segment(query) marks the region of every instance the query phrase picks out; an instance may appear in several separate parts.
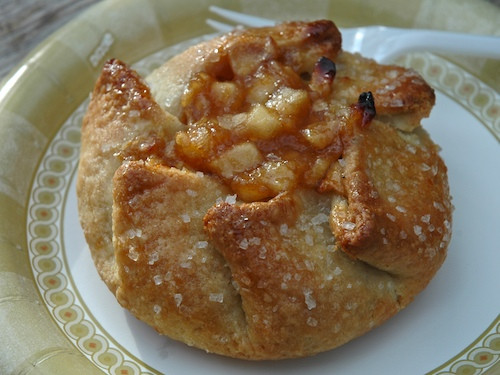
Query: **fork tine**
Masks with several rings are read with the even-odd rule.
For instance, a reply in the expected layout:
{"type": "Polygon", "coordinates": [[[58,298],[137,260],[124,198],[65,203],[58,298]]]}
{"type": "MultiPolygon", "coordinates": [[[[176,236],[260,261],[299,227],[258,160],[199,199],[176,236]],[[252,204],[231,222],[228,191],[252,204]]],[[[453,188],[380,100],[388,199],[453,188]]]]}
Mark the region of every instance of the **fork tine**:
{"type": "MultiPolygon", "coordinates": [[[[238,24],[246,26],[255,27],[271,26],[275,24],[275,21],[255,16],[248,15],[234,11],[229,10],[215,6],[209,6],[209,10],[214,13],[226,19],[234,22],[238,24]]],[[[218,22],[219,26],[226,25],[222,23],[218,22]]],[[[218,28],[215,29],[219,30],[218,28]]]]}
{"type": "Polygon", "coordinates": [[[232,31],[235,27],[231,25],[227,24],[211,19],[206,19],[206,23],[211,27],[216,30],[220,32],[225,33],[232,31]]]}

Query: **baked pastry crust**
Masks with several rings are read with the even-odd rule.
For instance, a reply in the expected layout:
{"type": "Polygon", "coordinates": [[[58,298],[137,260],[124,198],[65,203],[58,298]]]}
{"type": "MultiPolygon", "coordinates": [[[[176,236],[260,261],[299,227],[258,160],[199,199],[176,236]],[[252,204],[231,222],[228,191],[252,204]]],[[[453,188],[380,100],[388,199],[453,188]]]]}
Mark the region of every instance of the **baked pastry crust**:
{"type": "Polygon", "coordinates": [[[385,66],[341,50],[341,36],[334,24],[328,21],[286,23],[272,28],[237,31],[186,50],[152,73],[145,81],[121,61],[111,60],[105,65],[94,90],[82,127],[82,145],[77,184],[80,220],[98,271],[121,305],[161,333],[207,351],[245,359],[276,359],[307,356],[337,347],[380,324],[406,306],[425,287],[444,261],[451,232],[451,206],[445,166],[435,145],[420,125],[421,118],[428,116],[434,103],[434,92],[417,73],[397,66],[385,66]],[[280,116],[272,131],[259,125],[256,108],[280,116]],[[248,127],[223,128],[227,116],[244,118],[248,127]],[[280,95],[267,91],[265,98],[255,86],[270,84],[280,95]],[[213,138],[203,138],[199,129],[208,129],[213,138]],[[284,142],[291,139],[295,150],[284,142]],[[235,161],[237,155],[248,161],[235,161]]]}

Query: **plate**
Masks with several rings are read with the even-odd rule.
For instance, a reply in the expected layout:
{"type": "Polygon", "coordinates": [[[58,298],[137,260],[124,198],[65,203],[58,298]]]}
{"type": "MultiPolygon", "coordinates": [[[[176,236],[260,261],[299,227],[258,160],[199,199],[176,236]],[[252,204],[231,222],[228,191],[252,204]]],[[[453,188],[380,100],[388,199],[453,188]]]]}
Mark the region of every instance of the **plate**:
{"type": "MultiPolygon", "coordinates": [[[[74,185],[78,161],[80,125],[89,94],[104,59],[115,56],[132,63],[141,74],[146,74],[171,55],[211,31],[203,22],[207,15],[205,1],[193,1],[188,6],[180,1],[151,1],[146,5],[130,0],[102,2],[62,29],[34,51],[3,83],[0,93],[0,318],[2,328],[0,359],[0,373],[29,373],[35,369],[49,374],[176,374],[193,373],[216,374],[326,374],[337,373],[360,374],[372,373],[405,374],[498,374],[500,370],[500,291],[498,280],[500,231],[494,229],[499,225],[500,187],[500,95],[490,85],[488,69],[496,64],[485,60],[479,73],[469,68],[471,60],[453,59],[425,53],[405,55],[398,63],[418,70],[436,90],[437,104],[424,125],[442,148],[442,155],[449,169],[449,179],[455,207],[452,239],[447,260],[426,290],[407,308],[379,328],[337,349],[310,358],[272,362],[247,362],[208,354],[160,336],[122,309],[98,277],[79,226],[74,185]]],[[[393,26],[397,15],[385,4],[378,14],[368,11],[365,19],[355,12],[361,1],[336,5],[340,11],[334,14],[330,3],[321,1],[304,2],[291,1],[267,3],[266,16],[281,19],[330,17],[342,26],[380,21],[393,26]]],[[[241,1],[231,5],[239,10],[261,15],[263,1],[241,1]]],[[[429,3],[413,3],[415,19],[425,20],[429,3]]],[[[489,13],[481,15],[484,23],[494,21],[489,13]]],[[[473,9],[482,9],[482,2],[473,9]]]]}

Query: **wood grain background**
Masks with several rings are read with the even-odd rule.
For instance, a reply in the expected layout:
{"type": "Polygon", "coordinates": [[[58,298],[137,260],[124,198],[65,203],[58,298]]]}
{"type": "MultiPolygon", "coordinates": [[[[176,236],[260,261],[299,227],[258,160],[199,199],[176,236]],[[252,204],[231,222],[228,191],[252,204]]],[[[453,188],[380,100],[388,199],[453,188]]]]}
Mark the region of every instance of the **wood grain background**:
{"type": "MultiPolygon", "coordinates": [[[[46,38],[54,31],[75,17],[84,10],[100,0],[0,0],[0,80],[6,75],[35,47],[46,38]]],[[[500,6],[500,0],[486,0],[492,3],[500,6]]]]}
{"type": "Polygon", "coordinates": [[[91,5],[98,2],[100,0],[0,0],[0,80],[6,75],[35,47],[53,32],[76,16],[91,5]]]}

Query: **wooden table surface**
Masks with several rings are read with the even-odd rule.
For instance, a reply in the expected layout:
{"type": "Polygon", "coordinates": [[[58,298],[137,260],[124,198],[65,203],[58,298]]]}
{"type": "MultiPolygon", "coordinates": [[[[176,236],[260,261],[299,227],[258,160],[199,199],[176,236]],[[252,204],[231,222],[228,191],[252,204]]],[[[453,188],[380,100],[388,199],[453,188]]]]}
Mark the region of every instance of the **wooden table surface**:
{"type": "MultiPolygon", "coordinates": [[[[84,10],[101,0],[0,0],[0,80],[4,77],[35,47],[53,32],[66,23],[70,21],[84,10]]],[[[500,0],[486,0],[499,6],[500,6],[500,0]]]]}
{"type": "Polygon", "coordinates": [[[100,0],[0,0],[0,80],[6,75],[35,47],[53,32],[93,4],[100,0]]]}

